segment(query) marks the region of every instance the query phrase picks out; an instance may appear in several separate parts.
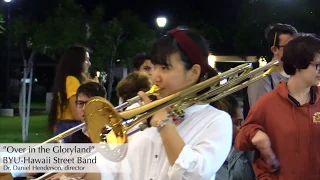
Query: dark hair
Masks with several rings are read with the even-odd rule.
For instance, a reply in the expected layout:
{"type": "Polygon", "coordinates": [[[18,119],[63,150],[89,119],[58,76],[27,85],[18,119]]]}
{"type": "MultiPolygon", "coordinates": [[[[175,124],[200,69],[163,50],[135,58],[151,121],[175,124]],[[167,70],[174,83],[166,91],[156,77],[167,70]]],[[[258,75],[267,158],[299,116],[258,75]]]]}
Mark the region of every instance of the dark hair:
{"type": "Polygon", "coordinates": [[[146,73],[140,72],[131,72],[126,78],[121,80],[118,84],[116,90],[119,97],[120,97],[125,101],[136,96],[139,91],[143,91],[145,92],[149,90],[151,88],[152,84],[150,78],[146,73]]]}
{"type": "Polygon", "coordinates": [[[302,33],[300,33],[292,40],[288,43],[284,49],[283,57],[282,58],[284,71],[289,75],[294,75],[297,69],[305,69],[309,67],[310,62],[314,61],[316,53],[320,53],[320,38],[319,38],[312,34],[302,33]]]}
{"type": "Polygon", "coordinates": [[[61,114],[67,105],[68,101],[66,91],[66,82],[67,76],[73,76],[78,79],[81,84],[83,80],[82,72],[83,74],[83,65],[85,61],[86,53],[90,51],[86,47],[78,46],[72,46],[67,49],[61,58],[57,66],[56,70],[56,74],[53,87],[52,94],[51,107],[48,120],[48,129],[52,132],[58,118],[58,107],[61,114]]]}
{"type": "Polygon", "coordinates": [[[230,95],[228,96],[223,98],[215,102],[209,104],[216,108],[221,110],[227,112],[232,118],[236,116],[237,112],[237,110],[240,106],[237,99],[234,96],[230,95]]]}
{"type": "MultiPolygon", "coordinates": [[[[168,62],[169,56],[173,54],[178,52],[180,55],[182,61],[184,62],[186,70],[190,70],[194,64],[192,64],[191,60],[187,57],[186,53],[182,50],[177,41],[174,37],[170,35],[168,35],[161,37],[154,45],[151,53],[152,57],[152,63],[154,64],[158,64],[168,66],[168,62]]],[[[204,79],[212,77],[218,74],[215,70],[208,65],[209,47],[209,46],[205,39],[195,31],[186,29],[182,31],[184,31],[186,35],[190,37],[193,42],[197,45],[200,51],[202,56],[201,61],[206,61],[204,62],[206,65],[207,69],[206,71],[207,73],[205,77],[199,77],[199,82],[204,79]]]]}
{"type": "Polygon", "coordinates": [[[106,94],[106,91],[104,87],[98,83],[96,82],[89,82],[82,84],[77,90],[76,97],[78,97],[80,93],[90,98],[94,96],[97,96],[105,98],[106,94]]]}
{"type": "Polygon", "coordinates": [[[142,64],[147,60],[151,60],[151,55],[148,54],[143,52],[144,53],[137,54],[133,59],[133,69],[135,70],[139,70],[142,64]]]}
{"type": "Polygon", "coordinates": [[[273,46],[274,46],[275,34],[276,33],[277,33],[276,37],[275,46],[278,47],[279,47],[279,36],[282,34],[288,34],[293,36],[294,35],[297,33],[297,30],[292,26],[288,24],[285,24],[277,23],[273,25],[272,25],[265,29],[265,37],[267,41],[269,49],[270,48],[273,46]]]}

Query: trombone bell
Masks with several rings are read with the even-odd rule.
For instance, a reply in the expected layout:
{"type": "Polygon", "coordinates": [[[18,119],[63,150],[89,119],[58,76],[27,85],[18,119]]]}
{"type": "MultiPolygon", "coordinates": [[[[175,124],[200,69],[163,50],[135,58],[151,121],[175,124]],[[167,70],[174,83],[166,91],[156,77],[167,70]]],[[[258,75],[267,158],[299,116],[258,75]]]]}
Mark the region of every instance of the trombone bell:
{"type": "Polygon", "coordinates": [[[126,130],[118,113],[115,109],[113,105],[102,97],[93,97],[86,105],[85,116],[85,120],[89,136],[92,142],[95,143],[106,144],[104,143],[113,144],[122,144],[127,143],[127,137],[126,130]]]}

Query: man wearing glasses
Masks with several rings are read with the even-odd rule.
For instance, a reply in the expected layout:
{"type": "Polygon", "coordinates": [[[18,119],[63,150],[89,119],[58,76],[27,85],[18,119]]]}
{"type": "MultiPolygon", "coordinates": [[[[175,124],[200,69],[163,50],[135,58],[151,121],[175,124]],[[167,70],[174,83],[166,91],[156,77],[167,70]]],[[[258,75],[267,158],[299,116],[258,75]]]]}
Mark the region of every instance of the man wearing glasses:
{"type": "MultiPolygon", "coordinates": [[[[281,60],[283,54],[283,50],[286,45],[293,37],[297,32],[297,31],[293,26],[286,24],[277,23],[268,27],[265,31],[265,37],[267,41],[268,46],[273,54],[272,61],[279,60],[279,64],[276,68],[276,70],[269,75],[262,79],[256,82],[249,85],[247,90],[249,106],[251,107],[254,102],[261,96],[270,91],[274,89],[281,79],[282,80],[287,81],[289,77],[283,70],[283,64],[281,60]]],[[[245,117],[247,114],[247,112],[244,112],[245,117]]]]}

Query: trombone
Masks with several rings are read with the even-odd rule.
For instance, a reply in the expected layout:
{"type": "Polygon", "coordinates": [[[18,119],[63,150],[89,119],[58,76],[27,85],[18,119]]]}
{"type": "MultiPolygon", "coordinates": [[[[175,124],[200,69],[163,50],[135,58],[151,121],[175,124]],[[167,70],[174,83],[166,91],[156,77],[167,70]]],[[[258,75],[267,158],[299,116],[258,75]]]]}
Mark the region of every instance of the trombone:
{"type": "MultiPolygon", "coordinates": [[[[118,106],[114,107],[110,102],[103,98],[99,97],[93,97],[87,102],[85,110],[85,122],[67,131],[56,136],[41,144],[55,142],[68,136],[85,127],[87,128],[87,131],[92,142],[100,144],[106,149],[107,159],[115,162],[119,162],[126,156],[127,150],[128,136],[148,128],[143,122],[158,111],[171,106],[178,114],[182,113],[184,109],[193,105],[194,104],[204,104],[216,101],[235,92],[240,90],[272,73],[280,62],[276,61],[272,61],[265,66],[252,70],[252,63],[246,63],[238,66],[216,76],[202,82],[189,87],[179,92],[134,109],[121,112],[118,111],[139,101],[141,99],[137,96],[118,106]],[[220,85],[219,81],[230,78],[228,82],[222,85],[220,85]],[[111,149],[108,145],[117,145],[117,147],[111,149]],[[198,94],[206,89],[206,93],[198,94]]],[[[150,95],[159,92],[158,88],[154,86],[146,94],[150,95]]],[[[51,175],[56,172],[49,172],[37,179],[42,179],[51,175]]]]}
{"type": "Polygon", "coordinates": [[[250,63],[240,65],[219,75],[189,87],[179,92],[134,109],[121,112],[117,112],[117,111],[110,102],[100,97],[93,97],[87,102],[85,112],[85,121],[88,133],[90,138],[93,143],[105,144],[108,152],[112,155],[109,160],[114,161],[121,161],[126,156],[128,139],[128,132],[137,127],[137,125],[142,123],[153,115],[158,111],[168,107],[173,107],[175,113],[181,114],[184,109],[195,104],[200,104],[212,102],[220,99],[239,90],[260,79],[270,74],[275,69],[271,67],[275,67],[279,62],[274,60],[265,66],[252,70],[252,64],[250,63]],[[222,85],[218,85],[221,80],[232,77],[228,83],[222,85]],[[120,146],[110,151],[109,144],[115,144],[120,146]],[[264,72],[262,75],[254,77],[256,74],[264,72]],[[199,95],[203,90],[207,90],[207,92],[199,95]],[[131,119],[129,123],[122,119],[131,119]],[[237,77],[233,77],[233,76],[243,73],[237,77]]]}

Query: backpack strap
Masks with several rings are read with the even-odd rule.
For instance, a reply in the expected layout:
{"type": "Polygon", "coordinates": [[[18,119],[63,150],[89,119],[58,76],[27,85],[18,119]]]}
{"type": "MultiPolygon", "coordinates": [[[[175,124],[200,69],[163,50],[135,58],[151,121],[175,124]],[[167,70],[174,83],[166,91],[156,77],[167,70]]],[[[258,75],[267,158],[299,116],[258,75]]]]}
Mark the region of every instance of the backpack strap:
{"type": "Polygon", "coordinates": [[[274,85],[273,80],[270,74],[268,77],[270,81],[271,85],[271,89],[273,90],[274,89],[274,85]]]}

